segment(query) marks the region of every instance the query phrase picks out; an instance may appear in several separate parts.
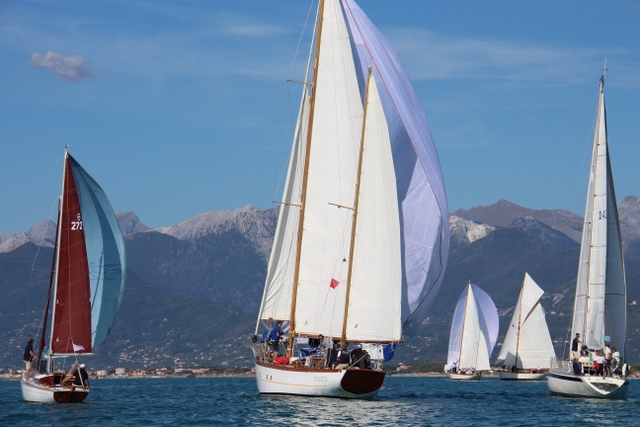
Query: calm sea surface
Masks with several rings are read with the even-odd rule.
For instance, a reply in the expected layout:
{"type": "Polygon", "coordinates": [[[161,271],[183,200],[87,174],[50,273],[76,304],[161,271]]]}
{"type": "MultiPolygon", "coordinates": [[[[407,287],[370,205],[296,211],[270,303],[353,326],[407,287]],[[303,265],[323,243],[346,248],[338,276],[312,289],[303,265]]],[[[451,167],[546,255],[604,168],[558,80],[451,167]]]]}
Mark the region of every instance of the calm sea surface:
{"type": "Polygon", "coordinates": [[[0,381],[0,426],[207,426],[214,425],[237,426],[253,425],[262,426],[355,426],[359,425],[386,426],[634,426],[640,425],[640,381],[632,381],[627,401],[603,401],[552,397],[547,388],[546,381],[519,383],[487,378],[474,382],[457,382],[444,378],[422,377],[388,377],[376,400],[370,401],[291,397],[283,398],[259,397],[254,378],[215,378],[94,380],[92,393],[84,403],[71,405],[33,404],[22,401],[19,381],[0,381]]]}

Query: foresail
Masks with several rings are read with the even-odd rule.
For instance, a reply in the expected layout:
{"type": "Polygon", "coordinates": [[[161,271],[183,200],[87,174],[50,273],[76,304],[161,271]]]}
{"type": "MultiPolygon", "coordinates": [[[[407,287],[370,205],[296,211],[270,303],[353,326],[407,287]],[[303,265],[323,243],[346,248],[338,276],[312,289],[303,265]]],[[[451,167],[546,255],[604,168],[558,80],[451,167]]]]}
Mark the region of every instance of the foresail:
{"type": "Polygon", "coordinates": [[[463,325],[465,317],[465,309],[467,302],[467,297],[469,286],[466,286],[456,305],[450,331],[447,361],[447,366],[451,369],[454,365],[459,367],[461,345],[462,341],[463,325]]]}
{"type": "Polygon", "coordinates": [[[121,302],[124,291],[126,271],[125,242],[116,215],[105,193],[96,181],[69,155],[72,170],[78,190],[85,240],[89,273],[91,300],[91,324],[92,346],[98,345],[106,338],[112,325],[121,302]]]}
{"type": "Polygon", "coordinates": [[[91,353],[92,349],[91,330],[91,313],[89,279],[89,273],[87,261],[87,251],[85,245],[85,235],[84,220],[79,199],[78,188],[73,174],[71,158],[65,152],[65,162],[62,193],[58,228],[57,261],[53,316],[51,338],[51,355],[58,355],[78,353],[91,353]]]}
{"type": "Polygon", "coordinates": [[[499,368],[505,366],[516,366],[516,356],[518,344],[518,334],[520,325],[521,313],[521,303],[523,296],[523,288],[521,290],[518,301],[514,309],[513,315],[509,323],[505,338],[495,364],[499,368]]]}
{"type": "Polygon", "coordinates": [[[353,208],[359,142],[361,137],[363,108],[358,86],[349,37],[340,5],[334,0],[326,1],[321,26],[320,42],[315,79],[313,121],[309,151],[307,184],[300,258],[295,314],[295,331],[302,334],[315,334],[322,333],[326,336],[341,337],[343,329],[343,317],[345,303],[353,212],[353,208]]]}
{"type": "Polygon", "coordinates": [[[341,0],[355,52],[358,76],[363,97],[368,66],[372,65],[389,129],[395,173],[403,243],[403,302],[402,321],[405,334],[411,335],[426,317],[433,303],[442,281],[448,257],[449,241],[448,207],[438,154],[422,107],[407,73],[395,50],[353,0],[341,0]]]}
{"type": "Polygon", "coordinates": [[[350,287],[347,328],[347,339],[353,341],[399,341],[401,337],[401,327],[400,318],[402,282],[400,230],[395,178],[387,124],[380,100],[375,80],[371,78],[369,83],[365,117],[364,146],[354,252],[353,271],[350,287]]]}
{"type": "Polygon", "coordinates": [[[499,318],[495,304],[487,293],[477,286],[472,284],[473,294],[478,307],[478,321],[484,337],[484,343],[487,353],[487,358],[490,357],[497,341],[499,330],[499,318]]]}
{"type": "Polygon", "coordinates": [[[520,343],[518,352],[519,360],[518,368],[533,369],[539,367],[543,369],[549,369],[551,358],[555,357],[555,353],[545,317],[545,312],[539,301],[530,312],[523,323],[520,333],[520,343]]]}
{"type": "Polygon", "coordinates": [[[605,291],[605,335],[610,337],[610,344],[616,347],[624,359],[626,352],[626,279],[623,256],[622,241],[616,200],[609,156],[607,148],[608,179],[607,204],[607,220],[608,224],[607,245],[607,262],[606,269],[607,273],[605,291]]]}
{"type": "Polygon", "coordinates": [[[300,214],[301,190],[305,150],[309,117],[309,99],[307,91],[304,88],[296,126],[282,201],[280,208],[278,222],[269,261],[266,282],[256,328],[256,334],[262,320],[290,320],[296,253],[295,255],[300,214]]]}

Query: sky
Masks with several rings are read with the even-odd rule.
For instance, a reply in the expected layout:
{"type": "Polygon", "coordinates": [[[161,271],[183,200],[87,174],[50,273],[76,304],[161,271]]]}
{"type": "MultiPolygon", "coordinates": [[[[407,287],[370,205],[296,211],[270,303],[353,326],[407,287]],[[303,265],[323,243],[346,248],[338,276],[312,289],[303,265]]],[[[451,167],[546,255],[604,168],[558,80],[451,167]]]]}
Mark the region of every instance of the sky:
{"type": "MultiPolygon", "coordinates": [[[[208,211],[238,209],[250,205],[269,209],[279,199],[301,90],[298,84],[286,80],[302,80],[308,45],[310,0],[134,1],[0,0],[0,233],[22,233],[41,220],[54,219],[60,187],[64,146],[106,191],[115,210],[136,212],[142,222],[151,227],[171,226],[208,211]]],[[[450,211],[492,204],[503,199],[531,209],[567,209],[582,215],[599,83],[606,59],[606,95],[610,151],[618,201],[629,195],[640,196],[640,27],[640,2],[633,0],[604,1],[582,0],[458,0],[436,1],[398,0],[359,0],[359,5],[397,50],[413,82],[428,119],[441,162],[450,211]]]]}

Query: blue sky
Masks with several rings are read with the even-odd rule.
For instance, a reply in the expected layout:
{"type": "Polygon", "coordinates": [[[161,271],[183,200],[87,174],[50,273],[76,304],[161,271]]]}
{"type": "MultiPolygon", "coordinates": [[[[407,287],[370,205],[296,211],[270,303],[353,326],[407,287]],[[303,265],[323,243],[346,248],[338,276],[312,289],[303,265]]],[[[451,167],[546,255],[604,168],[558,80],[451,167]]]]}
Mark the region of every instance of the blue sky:
{"type": "MultiPolygon", "coordinates": [[[[150,227],[173,225],[210,210],[229,210],[251,205],[269,209],[278,198],[301,88],[285,80],[301,78],[309,41],[305,37],[294,59],[310,4],[308,0],[146,1],[0,0],[0,233],[27,231],[35,222],[53,218],[60,184],[64,144],[106,191],[116,211],[134,211],[150,227]]],[[[618,199],[640,193],[640,25],[640,3],[634,0],[609,2],[584,0],[460,1],[360,0],[359,5],[398,50],[423,104],[440,156],[451,211],[491,204],[503,198],[532,209],[566,209],[582,213],[599,80],[606,57],[608,67],[606,93],[611,154],[618,199]]]]}

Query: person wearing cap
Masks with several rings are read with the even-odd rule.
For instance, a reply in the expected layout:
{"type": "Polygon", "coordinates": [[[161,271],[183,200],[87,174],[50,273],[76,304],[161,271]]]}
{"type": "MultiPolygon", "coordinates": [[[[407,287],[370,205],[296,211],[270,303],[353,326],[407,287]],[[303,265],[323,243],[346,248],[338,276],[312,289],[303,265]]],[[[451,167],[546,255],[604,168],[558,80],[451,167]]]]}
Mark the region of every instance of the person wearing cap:
{"type": "Polygon", "coordinates": [[[31,338],[29,338],[26,347],[25,347],[23,359],[25,363],[26,378],[29,378],[30,373],[33,360],[37,358],[33,350],[33,344],[34,340],[31,338]]]}
{"type": "Polygon", "coordinates": [[[355,349],[351,353],[351,364],[356,367],[362,369],[370,369],[370,358],[366,350],[363,350],[361,344],[357,344],[355,349]]]}
{"type": "Polygon", "coordinates": [[[85,364],[80,364],[74,373],[74,377],[73,384],[75,386],[86,388],[90,385],[89,384],[88,374],[85,369],[85,364]]]}

